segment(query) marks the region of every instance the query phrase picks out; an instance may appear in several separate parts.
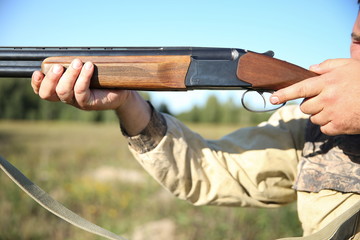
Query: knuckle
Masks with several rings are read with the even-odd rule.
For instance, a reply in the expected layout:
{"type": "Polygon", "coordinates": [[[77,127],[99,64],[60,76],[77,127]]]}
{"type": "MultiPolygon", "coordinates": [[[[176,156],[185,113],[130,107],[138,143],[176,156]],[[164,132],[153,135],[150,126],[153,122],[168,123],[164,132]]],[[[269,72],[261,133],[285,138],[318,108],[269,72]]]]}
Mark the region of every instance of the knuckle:
{"type": "Polygon", "coordinates": [[[324,102],[328,105],[332,105],[336,100],[336,97],[335,99],[334,94],[328,93],[324,94],[322,96],[322,102],[324,102]]]}
{"type": "Polygon", "coordinates": [[[320,129],[323,134],[330,136],[336,135],[337,133],[335,130],[331,128],[327,125],[323,126],[321,126],[320,129]]]}
{"type": "Polygon", "coordinates": [[[298,95],[302,98],[307,98],[308,96],[308,88],[306,84],[303,84],[299,86],[297,90],[298,91],[298,95]]]}
{"type": "Polygon", "coordinates": [[[304,99],[300,105],[300,109],[302,112],[307,113],[308,100],[310,99],[304,99]]]}
{"type": "Polygon", "coordinates": [[[308,114],[309,114],[309,112],[306,104],[305,103],[301,103],[303,104],[300,104],[300,109],[303,113],[308,114]]]}
{"type": "Polygon", "coordinates": [[[89,111],[93,110],[92,106],[86,103],[82,102],[78,102],[78,108],[82,110],[89,111]]]}
{"type": "Polygon", "coordinates": [[[348,130],[346,125],[345,122],[333,120],[321,126],[320,129],[325,135],[332,136],[337,135],[341,133],[343,134],[348,132],[346,131],[348,130]]]}
{"type": "Polygon", "coordinates": [[[334,74],[323,75],[325,84],[327,84],[324,86],[330,86],[336,84],[339,80],[339,78],[336,73],[332,73],[334,74]]]}
{"type": "Polygon", "coordinates": [[[41,91],[40,89],[39,93],[39,97],[44,100],[51,100],[53,95],[53,93],[51,92],[45,91],[41,91]]]}
{"type": "Polygon", "coordinates": [[[338,121],[334,121],[333,124],[334,131],[341,133],[339,132],[346,134],[350,132],[351,127],[350,127],[351,125],[352,124],[347,121],[338,119],[338,121]]]}
{"type": "MultiPolygon", "coordinates": [[[[322,103],[328,106],[329,106],[337,102],[338,98],[338,92],[337,90],[332,88],[328,88],[319,95],[320,101],[322,103]]],[[[330,108],[329,110],[331,110],[330,108]]]]}
{"type": "Polygon", "coordinates": [[[86,90],[83,86],[79,86],[79,84],[76,84],[74,87],[74,94],[77,95],[84,95],[82,94],[86,93],[87,88],[86,90]]]}
{"type": "Polygon", "coordinates": [[[329,66],[331,64],[331,60],[329,59],[324,60],[321,64],[321,65],[325,66],[329,66]]]}
{"type": "Polygon", "coordinates": [[[320,123],[317,117],[317,115],[311,115],[310,118],[310,120],[313,124],[320,125],[320,123]]]}
{"type": "Polygon", "coordinates": [[[39,94],[39,86],[35,85],[36,84],[31,83],[31,88],[32,86],[33,91],[35,94],[39,94]]]}
{"type": "Polygon", "coordinates": [[[334,65],[335,63],[333,59],[328,59],[324,61],[320,64],[320,67],[323,69],[331,69],[334,65]]]}
{"type": "Polygon", "coordinates": [[[68,95],[69,93],[67,90],[62,87],[58,85],[56,88],[56,93],[59,97],[63,97],[68,95]]]}

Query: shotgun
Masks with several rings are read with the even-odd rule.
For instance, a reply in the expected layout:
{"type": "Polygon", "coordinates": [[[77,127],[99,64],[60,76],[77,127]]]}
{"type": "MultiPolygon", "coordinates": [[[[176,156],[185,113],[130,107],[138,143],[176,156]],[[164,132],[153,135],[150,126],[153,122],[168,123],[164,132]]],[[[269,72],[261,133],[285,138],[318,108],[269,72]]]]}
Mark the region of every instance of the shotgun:
{"type": "Polygon", "coordinates": [[[304,79],[315,76],[316,74],[293,64],[273,58],[274,53],[270,51],[262,54],[241,49],[225,48],[179,47],[0,47],[0,77],[24,78],[31,77],[33,71],[41,70],[45,75],[53,64],[62,64],[66,69],[74,58],[80,58],[83,62],[90,61],[94,63],[95,68],[90,87],[95,88],[117,88],[135,90],[176,91],[183,91],[197,89],[241,89],[263,91],[273,91],[293,84],[304,79]]]}
{"type": "MultiPolygon", "coordinates": [[[[62,64],[66,69],[74,58],[80,58],[83,62],[90,61],[94,63],[95,69],[91,82],[91,88],[118,88],[138,90],[155,90],[164,91],[202,89],[241,89],[261,91],[273,91],[290,85],[307,78],[315,76],[316,74],[293,64],[273,58],[274,53],[270,51],[262,54],[240,49],[222,48],[167,47],[149,48],[93,47],[0,47],[0,77],[23,78],[31,77],[34,71],[41,70],[45,75],[54,64],[62,64]]],[[[97,226],[80,217],[53,199],[45,192],[27,178],[9,162],[0,157],[0,168],[29,195],[45,208],[56,215],[74,225],[90,232],[109,239],[124,240],[124,238],[97,226]]]]}

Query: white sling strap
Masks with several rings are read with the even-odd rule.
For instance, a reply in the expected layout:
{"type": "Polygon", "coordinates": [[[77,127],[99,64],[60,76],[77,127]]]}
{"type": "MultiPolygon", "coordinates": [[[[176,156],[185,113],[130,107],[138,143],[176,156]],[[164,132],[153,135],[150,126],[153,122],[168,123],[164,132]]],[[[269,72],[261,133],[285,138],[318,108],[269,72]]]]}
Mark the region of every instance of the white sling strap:
{"type": "Polygon", "coordinates": [[[0,167],[19,187],[37,202],[43,207],[47,210],[71,224],[91,233],[113,240],[126,240],[126,239],[113,233],[94,224],[81,217],[70,210],[52,198],[43,190],[31,181],[25,176],[15,167],[6,160],[0,156],[0,167]]]}

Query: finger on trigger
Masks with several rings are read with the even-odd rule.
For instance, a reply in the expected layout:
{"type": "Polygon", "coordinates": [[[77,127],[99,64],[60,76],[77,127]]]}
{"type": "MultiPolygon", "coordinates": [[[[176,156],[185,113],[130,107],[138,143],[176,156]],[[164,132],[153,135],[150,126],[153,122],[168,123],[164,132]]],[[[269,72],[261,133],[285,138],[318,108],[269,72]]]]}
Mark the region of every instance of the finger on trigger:
{"type": "Polygon", "coordinates": [[[317,86],[319,85],[317,79],[315,79],[319,77],[313,77],[315,78],[310,78],[292,85],[285,88],[279,90],[272,94],[273,95],[269,98],[272,104],[281,104],[291,100],[293,100],[301,98],[307,98],[312,97],[320,93],[321,91],[321,86],[317,86]]]}

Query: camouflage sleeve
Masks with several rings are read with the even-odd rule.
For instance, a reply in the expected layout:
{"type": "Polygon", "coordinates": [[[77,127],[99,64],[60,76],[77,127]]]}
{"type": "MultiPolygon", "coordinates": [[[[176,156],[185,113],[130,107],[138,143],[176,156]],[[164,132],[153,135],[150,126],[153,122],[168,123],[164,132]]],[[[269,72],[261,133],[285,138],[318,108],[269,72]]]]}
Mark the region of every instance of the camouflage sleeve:
{"type": "Polygon", "coordinates": [[[149,101],[150,108],[151,106],[152,113],[150,121],[146,127],[139,134],[135,136],[129,136],[124,128],[120,124],[122,133],[127,139],[130,146],[134,150],[139,153],[144,153],[150,151],[156,147],[165,135],[167,131],[167,126],[166,121],[163,115],[155,109],[149,101]]]}

